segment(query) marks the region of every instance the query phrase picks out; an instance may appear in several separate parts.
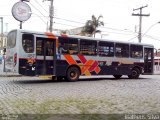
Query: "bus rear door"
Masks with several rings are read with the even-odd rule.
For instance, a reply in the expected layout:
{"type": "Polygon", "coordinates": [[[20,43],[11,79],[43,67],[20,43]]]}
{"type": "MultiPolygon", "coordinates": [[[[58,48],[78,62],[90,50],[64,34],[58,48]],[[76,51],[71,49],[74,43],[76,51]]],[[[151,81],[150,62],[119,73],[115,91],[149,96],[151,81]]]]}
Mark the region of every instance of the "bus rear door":
{"type": "Polygon", "coordinates": [[[55,41],[54,39],[46,38],[37,37],[36,40],[36,74],[39,75],[53,75],[54,73],[54,67],[55,63],[54,65],[55,51],[55,41]]]}

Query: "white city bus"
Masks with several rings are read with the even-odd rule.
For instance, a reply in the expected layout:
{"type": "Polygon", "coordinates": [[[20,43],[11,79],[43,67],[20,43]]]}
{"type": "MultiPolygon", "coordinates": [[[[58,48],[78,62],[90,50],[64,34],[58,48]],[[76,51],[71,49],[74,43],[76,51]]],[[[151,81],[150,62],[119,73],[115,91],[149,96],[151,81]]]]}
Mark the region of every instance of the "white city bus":
{"type": "Polygon", "coordinates": [[[115,41],[111,40],[105,40],[93,38],[78,36],[72,36],[48,33],[46,32],[36,32],[24,30],[13,30],[8,33],[6,55],[5,70],[9,72],[16,72],[23,75],[33,76],[42,75],[56,76],[58,79],[65,78],[71,81],[77,81],[80,75],[90,76],[95,75],[112,75],[117,79],[121,77],[122,75],[126,75],[130,78],[135,78],[133,79],[139,78],[140,74],[153,74],[153,56],[154,46],[149,44],[136,43],[115,41]]]}

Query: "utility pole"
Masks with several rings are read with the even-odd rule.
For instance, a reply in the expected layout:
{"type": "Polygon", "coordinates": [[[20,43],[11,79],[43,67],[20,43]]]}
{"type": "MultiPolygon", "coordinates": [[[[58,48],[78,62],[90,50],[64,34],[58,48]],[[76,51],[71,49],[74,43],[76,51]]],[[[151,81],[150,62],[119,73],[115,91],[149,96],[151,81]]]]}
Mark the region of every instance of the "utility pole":
{"type": "Polygon", "coordinates": [[[22,29],[22,21],[20,21],[20,29],[22,29]]]}
{"type": "Polygon", "coordinates": [[[50,0],[51,4],[50,5],[50,11],[49,9],[50,13],[49,15],[50,19],[50,23],[49,30],[51,33],[53,30],[53,19],[54,13],[53,0],[50,0]]]}
{"type": "MultiPolygon", "coordinates": [[[[49,31],[52,32],[53,30],[53,22],[54,14],[54,10],[53,1],[55,0],[43,0],[43,2],[46,1],[50,1],[49,14],[50,22],[49,27],[49,31]]],[[[48,23],[47,25],[47,30],[48,28],[48,23]]]]}
{"type": "Polygon", "coordinates": [[[142,17],[144,16],[148,17],[146,16],[150,16],[150,14],[142,14],[142,9],[146,7],[148,7],[148,5],[140,7],[139,8],[133,9],[133,11],[140,10],[140,12],[141,13],[137,14],[132,13],[132,16],[139,16],[139,30],[138,37],[139,43],[141,43],[142,37],[142,17]]]}

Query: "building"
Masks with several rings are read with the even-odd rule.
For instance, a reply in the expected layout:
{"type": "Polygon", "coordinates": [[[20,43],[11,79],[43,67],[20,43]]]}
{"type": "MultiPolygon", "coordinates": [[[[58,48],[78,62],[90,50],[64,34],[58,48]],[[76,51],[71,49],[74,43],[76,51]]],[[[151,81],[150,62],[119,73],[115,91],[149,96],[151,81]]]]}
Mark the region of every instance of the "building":
{"type": "Polygon", "coordinates": [[[160,52],[158,52],[154,54],[154,74],[160,74],[160,52]]]}
{"type": "Polygon", "coordinates": [[[82,35],[82,32],[81,32],[83,29],[83,27],[80,27],[72,29],[66,31],[67,34],[72,35],[82,35]]]}
{"type": "Polygon", "coordinates": [[[56,29],[55,28],[53,32],[56,33],[62,34],[75,35],[84,35],[82,33],[83,27],[79,27],[77,28],[66,30],[56,29]]]}
{"type": "Polygon", "coordinates": [[[0,37],[0,55],[3,55],[3,50],[5,46],[6,48],[7,42],[7,33],[3,33],[5,34],[1,34],[0,37]]]}

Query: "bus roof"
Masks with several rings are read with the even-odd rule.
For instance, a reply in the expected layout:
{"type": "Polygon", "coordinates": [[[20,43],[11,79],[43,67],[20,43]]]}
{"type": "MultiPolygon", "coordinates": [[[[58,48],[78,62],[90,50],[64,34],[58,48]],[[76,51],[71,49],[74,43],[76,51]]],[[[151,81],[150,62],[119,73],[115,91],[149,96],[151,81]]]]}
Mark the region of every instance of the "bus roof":
{"type": "MultiPolygon", "coordinates": [[[[133,42],[123,41],[113,40],[109,39],[95,38],[83,36],[74,35],[60,34],[55,33],[57,34],[52,33],[50,34],[55,36],[58,37],[65,37],[63,36],[73,38],[83,39],[92,40],[99,41],[114,42],[118,43],[131,44],[140,45],[154,47],[152,44],[140,43],[136,42],[138,43],[133,42]]],[[[11,31],[17,31],[23,33],[29,33],[39,35],[46,35],[46,33],[50,33],[51,32],[42,32],[34,31],[19,29],[15,29],[11,31]]]]}

